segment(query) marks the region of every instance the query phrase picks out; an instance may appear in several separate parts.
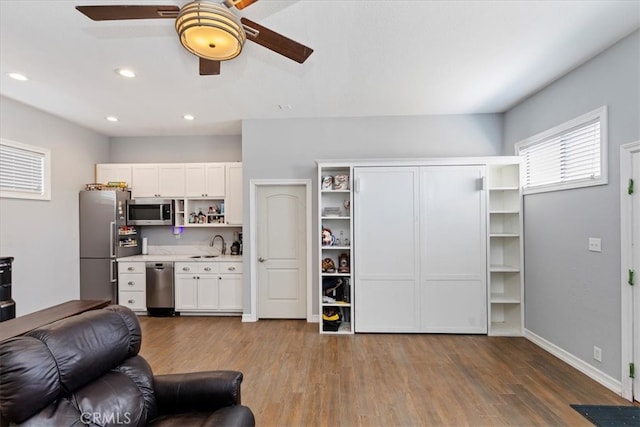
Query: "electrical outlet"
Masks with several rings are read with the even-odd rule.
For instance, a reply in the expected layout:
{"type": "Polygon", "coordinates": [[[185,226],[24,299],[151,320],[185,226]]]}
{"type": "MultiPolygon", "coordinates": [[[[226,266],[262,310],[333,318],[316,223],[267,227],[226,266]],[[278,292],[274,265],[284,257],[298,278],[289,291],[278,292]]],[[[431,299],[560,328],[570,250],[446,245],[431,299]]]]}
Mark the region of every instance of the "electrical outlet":
{"type": "Polygon", "coordinates": [[[602,362],[602,351],[600,347],[594,346],[593,349],[593,357],[596,361],[601,362],[602,362]]]}
{"type": "Polygon", "coordinates": [[[596,252],[601,252],[601,239],[599,238],[590,237],[588,241],[588,247],[589,251],[596,252]]]}

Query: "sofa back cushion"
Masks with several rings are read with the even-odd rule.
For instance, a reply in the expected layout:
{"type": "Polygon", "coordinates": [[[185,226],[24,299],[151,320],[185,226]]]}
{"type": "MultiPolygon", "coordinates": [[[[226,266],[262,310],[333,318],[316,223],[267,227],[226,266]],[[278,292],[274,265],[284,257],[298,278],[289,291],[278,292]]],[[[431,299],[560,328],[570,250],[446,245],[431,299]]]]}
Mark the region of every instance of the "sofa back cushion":
{"type": "Polygon", "coordinates": [[[0,411],[14,422],[22,422],[54,401],[60,396],[69,394],[101,377],[127,359],[138,354],[141,342],[141,331],[136,315],[124,306],[111,306],[104,309],[91,311],[52,323],[32,331],[23,336],[0,342],[0,411]]]}

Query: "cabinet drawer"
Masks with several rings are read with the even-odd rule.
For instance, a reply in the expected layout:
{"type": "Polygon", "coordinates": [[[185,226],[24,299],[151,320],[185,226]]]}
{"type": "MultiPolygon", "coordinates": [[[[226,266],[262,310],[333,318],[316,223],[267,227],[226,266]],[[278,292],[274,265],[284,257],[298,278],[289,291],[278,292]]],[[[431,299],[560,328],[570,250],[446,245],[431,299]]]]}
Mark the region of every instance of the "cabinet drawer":
{"type": "Polygon", "coordinates": [[[119,294],[119,304],[127,307],[133,310],[146,310],[146,293],[143,291],[120,291],[119,294]]]}
{"type": "Polygon", "coordinates": [[[219,272],[222,274],[241,274],[242,272],[242,262],[219,262],[219,272]]]}
{"type": "Polygon", "coordinates": [[[120,273],[118,282],[119,286],[119,291],[144,291],[146,286],[145,275],[137,274],[124,274],[120,273]]]}
{"type": "Polygon", "coordinates": [[[138,274],[145,273],[145,262],[118,262],[118,269],[119,273],[138,274]]]}
{"type": "Polygon", "coordinates": [[[175,274],[216,274],[219,272],[218,262],[176,262],[174,265],[175,270],[175,274]]]}

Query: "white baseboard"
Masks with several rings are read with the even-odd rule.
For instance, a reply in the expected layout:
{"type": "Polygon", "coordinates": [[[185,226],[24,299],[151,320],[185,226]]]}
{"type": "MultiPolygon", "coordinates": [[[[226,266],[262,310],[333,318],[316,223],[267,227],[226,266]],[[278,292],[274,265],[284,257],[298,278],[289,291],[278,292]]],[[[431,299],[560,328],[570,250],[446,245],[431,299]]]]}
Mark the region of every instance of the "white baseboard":
{"type": "Polygon", "coordinates": [[[311,315],[308,319],[308,323],[318,323],[319,321],[319,315],[311,315]]]}
{"type": "Polygon", "coordinates": [[[242,317],[242,322],[255,322],[257,321],[256,317],[250,313],[248,314],[243,314],[242,317]]]}
{"type": "Polygon", "coordinates": [[[524,337],[584,374],[619,395],[622,395],[622,386],[621,382],[603,372],[579,358],[527,329],[524,329],[524,337]]]}

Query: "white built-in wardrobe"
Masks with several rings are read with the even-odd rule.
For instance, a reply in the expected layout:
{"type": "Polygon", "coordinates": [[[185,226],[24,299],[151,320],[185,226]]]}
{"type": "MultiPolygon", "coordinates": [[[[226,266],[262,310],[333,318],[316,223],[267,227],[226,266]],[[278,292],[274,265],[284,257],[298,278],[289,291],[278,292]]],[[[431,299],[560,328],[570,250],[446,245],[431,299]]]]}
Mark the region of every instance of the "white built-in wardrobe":
{"type": "Polygon", "coordinates": [[[393,166],[353,166],[354,200],[354,231],[355,327],[355,332],[396,332],[487,333],[488,326],[487,247],[487,227],[486,164],[391,165],[393,166]]]}

